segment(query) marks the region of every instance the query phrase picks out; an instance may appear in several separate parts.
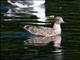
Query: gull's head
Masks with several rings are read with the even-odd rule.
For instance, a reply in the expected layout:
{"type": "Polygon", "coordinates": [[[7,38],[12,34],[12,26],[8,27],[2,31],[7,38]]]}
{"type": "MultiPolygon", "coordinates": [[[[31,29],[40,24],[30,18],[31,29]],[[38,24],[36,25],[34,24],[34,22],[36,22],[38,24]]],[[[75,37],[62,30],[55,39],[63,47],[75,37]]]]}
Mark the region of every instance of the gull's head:
{"type": "Polygon", "coordinates": [[[47,19],[53,21],[58,24],[64,23],[63,18],[61,16],[57,16],[51,15],[47,17],[47,19]]]}
{"type": "Polygon", "coordinates": [[[63,18],[59,16],[56,16],[54,20],[55,20],[55,23],[60,24],[60,23],[64,23],[63,18]]]}

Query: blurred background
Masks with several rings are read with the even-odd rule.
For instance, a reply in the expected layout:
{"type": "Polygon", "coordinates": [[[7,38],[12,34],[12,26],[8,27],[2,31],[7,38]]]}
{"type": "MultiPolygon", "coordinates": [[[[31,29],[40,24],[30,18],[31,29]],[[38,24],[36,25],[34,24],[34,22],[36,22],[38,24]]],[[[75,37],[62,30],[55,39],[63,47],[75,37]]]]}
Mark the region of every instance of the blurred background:
{"type": "MultiPolygon", "coordinates": [[[[30,33],[25,31],[22,27],[24,24],[18,23],[20,22],[10,21],[8,22],[7,20],[5,23],[3,13],[6,13],[8,10],[10,6],[13,7],[8,3],[7,4],[7,0],[0,0],[0,12],[1,16],[0,19],[1,17],[0,22],[1,20],[0,25],[1,23],[0,27],[1,25],[0,30],[1,31],[0,34],[1,34],[0,39],[1,50],[0,48],[1,55],[0,53],[1,57],[0,59],[5,60],[15,60],[19,59],[24,60],[28,59],[29,60],[39,60],[37,59],[41,60],[43,59],[48,60],[48,59],[52,60],[54,59],[56,60],[60,60],[55,58],[59,57],[57,58],[61,57],[61,60],[80,60],[80,47],[79,49],[80,45],[80,0],[46,0],[45,6],[46,12],[46,16],[52,15],[59,16],[63,17],[63,18],[66,23],[64,24],[62,24],[62,48],[63,46],[62,51],[63,49],[62,54],[56,53],[48,53],[48,54],[46,53],[50,51],[47,50],[49,49],[45,47],[40,51],[42,51],[40,56],[37,51],[34,55],[33,52],[30,52],[31,55],[28,55],[28,52],[25,52],[28,50],[24,49],[25,45],[24,47],[24,41],[29,38],[27,37],[30,36],[30,33]],[[45,49],[46,51],[44,54],[45,49]]],[[[40,49],[43,47],[39,48],[40,49]]]]}

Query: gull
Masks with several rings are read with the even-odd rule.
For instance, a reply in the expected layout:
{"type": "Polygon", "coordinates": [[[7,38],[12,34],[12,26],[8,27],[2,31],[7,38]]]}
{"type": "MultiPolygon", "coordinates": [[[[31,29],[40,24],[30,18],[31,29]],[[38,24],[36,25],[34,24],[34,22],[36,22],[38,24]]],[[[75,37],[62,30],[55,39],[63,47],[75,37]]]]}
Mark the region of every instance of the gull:
{"type": "Polygon", "coordinates": [[[60,16],[55,16],[57,17],[52,16],[48,16],[50,17],[47,17],[47,19],[53,19],[54,21],[53,27],[49,27],[39,26],[27,25],[24,26],[24,29],[35,35],[38,35],[47,37],[59,35],[61,34],[61,23],[64,23],[63,18],[60,16]]]}

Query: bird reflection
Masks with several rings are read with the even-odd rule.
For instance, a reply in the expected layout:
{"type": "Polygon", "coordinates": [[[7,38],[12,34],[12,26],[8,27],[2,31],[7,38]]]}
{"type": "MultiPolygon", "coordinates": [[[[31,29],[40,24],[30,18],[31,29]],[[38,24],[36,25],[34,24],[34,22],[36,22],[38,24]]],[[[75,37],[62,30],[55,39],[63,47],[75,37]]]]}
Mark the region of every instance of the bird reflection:
{"type": "MultiPolygon", "coordinates": [[[[41,49],[31,49],[31,50],[29,49],[29,51],[28,52],[25,52],[25,56],[24,57],[26,57],[25,59],[28,59],[27,55],[28,56],[28,54],[31,56],[30,58],[33,58],[33,60],[35,60],[35,59],[38,60],[39,59],[39,60],[44,60],[45,59],[45,60],[64,60],[64,55],[63,55],[63,52],[62,49],[56,49],[57,50],[49,51],[49,50],[48,51],[47,50],[40,51],[42,48],[41,49]],[[33,52],[32,54],[31,52],[33,52]],[[34,59],[33,57],[35,57],[34,59]],[[49,52],[51,52],[49,53],[49,52]],[[47,51],[47,52],[46,51],[47,51]],[[38,58],[39,57],[39,58],[38,58]]],[[[35,44],[35,43],[34,43],[35,44]]],[[[27,49],[28,50],[28,49],[27,49]]]]}
{"type": "Polygon", "coordinates": [[[55,53],[50,55],[49,58],[53,60],[64,60],[64,57],[62,52],[60,53],[55,53]]]}
{"type": "MultiPolygon", "coordinates": [[[[26,58],[29,58],[27,57],[29,53],[30,55],[32,55],[31,59],[34,56],[36,56],[33,60],[35,60],[35,59],[38,60],[37,56],[40,57],[39,60],[47,59],[46,60],[64,60],[63,52],[62,49],[58,47],[61,47],[61,40],[62,40],[61,35],[58,35],[53,37],[31,36],[31,38],[24,41],[24,43],[25,45],[34,45],[34,46],[45,46],[45,45],[49,45],[51,42],[54,43],[53,46],[55,46],[56,48],[52,50],[50,50],[48,49],[48,50],[46,50],[46,47],[44,47],[40,49],[41,48],[37,49],[36,47],[35,49],[31,48],[31,50],[29,49],[29,51],[25,53],[25,56],[26,58]],[[44,50],[41,49],[45,48],[44,50]],[[31,52],[33,52],[32,54],[31,52]],[[27,56],[26,56],[27,53],[27,56]],[[49,54],[48,54],[49,53],[49,54]],[[51,53],[51,54],[50,54],[51,53]]],[[[24,50],[28,50],[28,48],[24,50]]],[[[52,45],[52,44],[51,44],[52,45]]]]}
{"type": "Polygon", "coordinates": [[[36,35],[38,36],[32,36],[28,39],[24,41],[25,46],[26,45],[30,45],[39,46],[51,45],[56,48],[60,48],[61,46],[61,39],[62,41],[61,35],[54,36],[50,37],[46,37],[40,36],[36,35]]]}

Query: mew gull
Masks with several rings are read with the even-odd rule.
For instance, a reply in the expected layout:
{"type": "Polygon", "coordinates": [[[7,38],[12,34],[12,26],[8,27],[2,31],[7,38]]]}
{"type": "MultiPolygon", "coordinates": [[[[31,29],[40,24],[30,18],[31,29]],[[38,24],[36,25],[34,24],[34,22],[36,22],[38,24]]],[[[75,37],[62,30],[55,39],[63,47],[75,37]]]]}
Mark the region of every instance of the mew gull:
{"type": "Polygon", "coordinates": [[[54,21],[53,27],[49,27],[39,26],[25,25],[24,28],[26,30],[35,35],[39,35],[47,37],[59,35],[61,34],[61,23],[64,23],[63,18],[59,16],[53,17],[55,16],[50,16],[46,19],[53,19],[54,21]]]}

